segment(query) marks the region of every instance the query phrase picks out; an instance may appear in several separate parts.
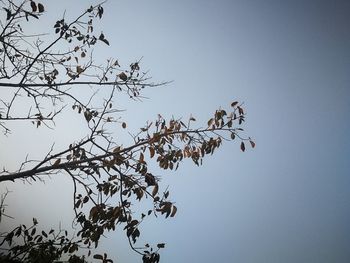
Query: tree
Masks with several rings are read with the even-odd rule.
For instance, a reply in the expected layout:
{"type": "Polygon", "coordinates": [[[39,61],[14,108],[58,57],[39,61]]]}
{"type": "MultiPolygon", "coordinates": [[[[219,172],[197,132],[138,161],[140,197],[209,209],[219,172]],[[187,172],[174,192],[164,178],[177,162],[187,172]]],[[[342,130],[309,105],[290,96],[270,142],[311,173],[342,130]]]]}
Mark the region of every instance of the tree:
{"type": "MultiPolygon", "coordinates": [[[[158,251],[166,246],[162,242],[153,248],[147,244],[141,248],[135,245],[140,235],[139,225],[150,215],[162,215],[166,218],[175,216],[178,208],[170,201],[168,189],[161,192],[158,178],[149,168],[149,163],[156,162],[163,170],[176,170],[184,159],[189,159],[196,165],[201,165],[204,157],[212,154],[226,140],[239,140],[241,150],[245,151],[247,143],[254,147],[255,143],[248,137],[243,137],[241,125],[245,119],[245,113],[241,104],[235,101],[230,106],[230,111],[219,108],[204,126],[197,126],[194,116],[186,120],[172,118],[168,121],[160,115],[152,122],[147,122],[132,138],[134,142],[126,146],[112,136],[111,125],[119,124],[121,129],[127,129],[127,123],[118,117],[119,112],[112,102],[119,92],[127,93],[130,99],[141,99],[142,89],[163,85],[167,83],[153,83],[148,76],[141,68],[141,61],[132,62],[128,67],[121,67],[117,59],[107,59],[103,66],[96,63],[92,52],[94,47],[110,46],[107,36],[95,29],[95,22],[103,17],[104,11],[102,4],[91,6],[72,21],[68,21],[63,17],[54,24],[51,34],[41,34],[33,33],[28,26],[37,22],[45,12],[44,4],[28,0],[18,3],[12,0],[4,0],[2,10],[4,14],[0,39],[0,88],[6,95],[1,98],[0,115],[0,127],[4,136],[12,136],[8,123],[30,121],[38,128],[46,127],[53,128],[55,119],[64,112],[79,115],[85,120],[87,135],[78,141],[73,142],[63,150],[58,151],[52,146],[40,161],[25,160],[15,171],[3,170],[0,175],[0,182],[11,181],[23,181],[32,183],[43,180],[49,175],[53,178],[58,174],[63,174],[69,177],[74,188],[73,198],[75,218],[74,223],[78,230],[76,234],[70,234],[65,230],[59,229],[39,230],[38,222],[34,217],[32,226],[21,224],[11,231],[1,234],[0,245],[4,247],[5,252],[1,252],[0,259],[16,262],[52,262],[67,254],[70,262],[85,262],[85,256],[78,256],[77,252],[82,248],[87,248],[87,257],[92,257],[103,262],[112,262],[107,255],[91,254],[98,245],[105,232],[113,231],[118,227],[124,229],[131,248],[142,257],[143,262],[159,262],[160,256],[158,251]],[[139,215],[133,212],[132,203],[146,200],[152,200],[152,206],[139,215]],[[84,87],[91,94],[82,96],[76,91],[84,87]],[[95,94],[102,89],[109,95],[101,99],[95,94]]],[[[4,206],[5,193],[2,199],[0,215],[5,216],[4,206]]]]}

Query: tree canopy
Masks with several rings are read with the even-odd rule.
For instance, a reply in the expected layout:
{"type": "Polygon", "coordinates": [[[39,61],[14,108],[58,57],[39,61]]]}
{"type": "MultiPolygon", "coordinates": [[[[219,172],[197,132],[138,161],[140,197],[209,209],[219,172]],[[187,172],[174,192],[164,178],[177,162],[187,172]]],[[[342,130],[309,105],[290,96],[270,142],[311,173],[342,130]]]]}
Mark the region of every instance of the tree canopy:
{"type": "MultiPolygon", "coordinates": [[[[142,67],[141,60],[135,61],[128,66],[120,65],[117,58],[108,58],[103,65],[95,63],[93,49],[110,46],[108,37],[94,27],[104,14],[103,3],[89,7],[70,22],[64,16],[53,25],[48,26],[47,32],[34,32],[33,27],[46,13],[46,7],[43,3],[27,0],[21,1],[3,0],[2,4],[0,44],[0,128],[3,136],[11,136],[10,122],[31,122],[39,129],[56,128],[55,121],[60,114],[67,113],[81,116],[85,121],[86,136],[77,141],[73,141],[62,150],[57,151],[52,145],[38,162],[28,158],[18,165],[18,170],[7,170],[6,166],[0,174],[0,182],[13,181],[22,181],[30,183],[46,180],[49,175],[52,181],[58,173],[68,176],[74,189],[73,199],[75,219],[73,223],[77,231],[73,232],[61,229],[40,229],[36,217],[30,226],[19,223],[15,229],[0,234],[0,259],[16,262],[52,262],[67,254],[70,262],[85,262],[89,256],[101,262],[113,262],[106,254],[93,253],[105,233],[119,228],[124,230],[132,250],[139,254],[144,263],[160,262],[159,250],[166,246],[162,242],[153,247],[148,244],[137,244],[141,234],[139,226],[150,216],[174,217],[178,209],[170,198],[169,189],[160,189],[160,178],[151,170],[150,163],[156,163],[161,170],[177,170],[184,160],[189,160],[198,166],[202,164],[204,158],[211,155],[226,141],[237,141],[241,150],[245,151],[247,145],[256,147],[251,138],[243,135],[242,125],[245,120],[245,111],[240,103],[234,100],[228,107],[215,110],[206,123],[199,125],[193,116],[188,119],[172,118],[168,120],[159,115],[131,135],[132,143],[127,145],[114,136],[114,128],[128,129],[127,121],[121,119],[113,99],[121,93],[127,94],[130,99],[142,99],[143,90],[152,87],[161,86],[168,83],[154,83],[142,67]],[[151,200],[151,206],[144,205],[142,214],[133,212],[133,203],[147,200],[151,200]],[[102,88],[109,96],[100,97],[96,95],[102,88]],[[85,87],[84,96],[76,92],[85,87]]],[[[1,217],[7,216],[5,209],[6,193],[2,193],[1,217]]]]}

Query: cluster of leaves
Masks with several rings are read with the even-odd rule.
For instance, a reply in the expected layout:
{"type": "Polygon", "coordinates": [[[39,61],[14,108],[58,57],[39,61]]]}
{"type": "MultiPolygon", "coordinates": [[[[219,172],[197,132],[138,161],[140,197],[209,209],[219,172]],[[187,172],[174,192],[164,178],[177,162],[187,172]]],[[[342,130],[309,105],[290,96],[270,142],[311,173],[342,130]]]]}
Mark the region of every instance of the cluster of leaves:
{"type": "MultiPolygon", "coordinates": [[[[33,17],[37,19],[39,19],[38,15],[41,13],[45,12],[43,4],[34,2],[35,1],[30,1],[30,6],[32,10],[33,11],[21,10],[17,9],[9,8],[3,7],[3,8],[6,12],[6,20],[10,20],[15,18],[18,14],[18,12],[22,12],[25,17],[27,21],[29,21],[29,17],[33,17]]],[[[13,4],[15,3],[10,3],[13,4]]]]}
{"type": "Polygon", "coordinates": [[[99,42],[109,46],[109,42],[102,32],[95,32],[94,27],[95,20],[103,18],[104,10],[101,5],[91,6],[74,20],[69,22],[64,18],[57,20],[53,27],[56,34],[53,39],[40,34],[33,34],[23,27],[24,23],[35,23],[35,21],[28,20],[28,16],[38,19],[46,10],[43,4],[25,0],[20,5],[11,0],[6,0],[3,9],[7,14],[7,18],[0,33],[0,87],[15,89],[8,100],[0,99],[0,126],[5,134],[11,132],[5,123],[9,120],[31,120],[36,126],[45,125],[56,117],[69,102],[78,106],[85,112],[88,106],[88,102],[84,102],[74,95],[71,88],[87,85],[101,87],[115,87],[119,90],[125,91],[133,98],[139,95],[142,88],[157,85],[149,82],[146,73],[140,71],[139,62],[133,63],[126,69],[121,68],[117,59],[111,58],[103,65],[95,63],[92,56],[93,47],[99,42]],[[28,108],[21,112],[16,105],[28,105],[28,108]],[[66,50],[62,50],[62,45],[66,45],[66,50]]]}
{"type": "MultiPolygon", "coordinates": [[[[97,248],[102,237],[108,232],[120,229],[125,232],[131,248],[142,257],[143,263],[157,263],[160,259],[159,250],[165,247],[164,242],[153,246],[146,244],[140,246],[138,242],[141,235],[140,226],[150,216],[174,217],[178,209],[170,198],[169,189],[161,190],[160,177],[151,171],[150,163],[154,162],[163,170],[177,170],[184,160],[190,160],[197,166],[202,164],[205,157],[214,153],[224,141],[239,140],[241,150],[245,151],[247,141],[253,148],[256,144],[250,139],[242,136],[245,113],[240,103],[234,101],[230,106],[230,110],[218,109],[202,128],[196,125],[196,119],[192,117],[185,121],[175,118],[168,120],[160,116],[140,129],[136,135],[132,135],[133,143],[125,147],[108,132],[109,125],[119,122],[118,111],[113,105],[113,99],[117,91],[125,91],[132,99],[139,98],[143,88],[156,85],[149,82],[145,74],[141,72],[140,61],[130,64],[127,70],[121,70],[117,59],[109,59],[105,67],[94,65],[92,55],[88,56],[89,51],[98,41],[110,45],[103,32],[94,36],[93,20],[102,18],[104,11],[101,5],[91,6],[72,23],[61,19],[54,24],[55,38],[52,42],[36,41],[36,52],[25,45],[28,41],[23,39],[25,35],[19,24],[29,16],[37,17],[45,11],[44,6],[33,1],[25,1],[18,6],[12,0],[7,0],[9,6],[4,10],[10,14],[0,38],[1,46],[0,57],[3,67],[0,71],[0,87],[13,87],[17,88],[9,102],[1,101],[4,107],[0,109],[0,125],[7,133],[6,120],[31,120],[38,127],[53,119],[63,109],[56,106],[61,102],[64,106],[68,105],[85,119],[88,135],[79,141],[73,142],[64,150],[57,152],[52,148],[40,162],[24,162],[18,171],[13,172],[3,171],[0,175],[0,181],[30,180],[42,180],[43,176],[61,174],[69,176],[74,187],[73,198],[75,217],[74,224],[77,230],[75,235],[68,239],[68,232],[57,231],[38,232],[36,220],[30,228],[22,225],[2,236],[1,244],[8,244],[6,259],[39,262],[41,256],[53,261],[66,254],[70,254],[70,262],[84,262],[85,258],[75,254],[83,248],[87,249],[87,255],[103,262],[113,262],[106,254],[94,254],[93,249],[97,248]],[[99,108],[91,105],[90,100],[84,103],[67,88],[82,85],[109,86],[110,95],[104,99],[99,108]],[[34,108],[37,112],[20,117],[13,116],[14,102],[21,98],[29,98],[32,103],[30,109],[34,108]],[[68,51],[60,52],[54,49],[57,43],[61,41],[68,45],[68,51]],[[55,111],[45,113],[41,104],[48,100],[55,111]],[[135,208],[135,203],[150,204],[147,208],[141,211],[135,208]]],[[[127,130],[127,122],[121,121],[121,127],[127,130]]]]}
{"type": "MultiPolygon", "coordinates": [[[[169,191],[159,192],[159,178],[149,171],[148,164],[153,158],[162,169],[176,170],[184,159],[190,159],[197,165],[202,164],[205,155],[212,154],[221,145],[223,140],[231,140],[239,137],[244,146],[244,141],[249,141],[254,148],[254,143],[250,138],[244,139],[240,135],[242,128],[236,127],[235,122],[239,126],[244,118],[244,113],[241,106],[236,103],[232,103],[233,111],[227,115],[225,110],[220,109],[215,112],[213,118],[209,119],[207,128],[197,129],[190,128],[195,120],[192,116],[186,125],[183,121],[173,119],[168,122],[160,115],[154,123],[147,124],[134,138],[135,144],[126,148],[115,146],[98,156],[94,155],[82,147],[82,143],[71,147],[70,152],[67,156],[66,163],[61,163],[65,168],[71,165],[75,168],[80,169],[80,174],[74,174],[70,171],[72,177],[80,176],[81,180],[76,182],[81,184],[85,190],[85,194],[75,194],[75,205],[77,221],[82,227],[78,234],[89,247],[94,243],[96,248],[100,237],[107,231],[114,230],[118,224],[123,225],[131,244],[135,244],[140,235],[139,226],[146,216],[162,214],[166,217],[174,217],[178,209],[169,199],[169,191]],[[132,200],[140,201],[149,197],[153,203],[153,208],[141,214],[139,218],[135,218],[135,213],[132,209],[132,200]],[[95,179],[95,189],[90,179],[89,185],[83,182],[83,175],[95,179]],[[85,215],[83,206],[93,203],[89,213],[85,215]],[[115,195],[120,202],[115,202],[115,195]],[[80,165],[87,162],[89,165],[80,165]]],[[[151,250],[143,253],[152,254],[151,250]]]]}
{"type": "Polygon", "coordinates": [[[73,254],[79,249],[79,241],[74,241],[68,237],[68,232],[62,230],[56,231],[53,229],[47,232],[37,230],[38,221],[33,217],[33,224],[28,227],[24,224],[20,225],[7,234],[2,236],[2,241],[0,246],[6,245],[12,248],[5,254],[0,253],[0,258],[1,262],[36,262],[40,263],[53,262],[59,259],[64,254],[69,254],[69,263],[85,263],[85,256],[79,257],[73,254]],[[23,242],[20,244],[14,244],[12,243],[19,239],[23,242]]]}
{"type": "MultiPolygon", "coordinates": [[[[172,217],[176,215],[177,208],[169,198],[169,191],[159,192],[159,178],[150,171],[149,164],[153,159],[162,169],[176,170],[184,159],[188,159],[197,165],[202,164],[204,156],[213,154],[216,149],[220,147],[224,140],[241,139],[241,149],[245,141],[249,141],[252,147],[256,146],[250,138],[242,138],[240,134],[243,130],[240,126],[245,118],[242,106],[235,102],[231,104],[233,110],[229,113],[222,109],[217,110],[209,120],[206,128],[192,128],[195,118],[191,117],[186,124],[181,120],[172,119],[167,122],[160,114],[154,122],[149,123],[134,136],[135,144],[125,148],[113,145],[113,139],[97,131],[102,119],[107,124],[107,110],[97,113],[94,121],[87,119],[87,123],[93,122],[91,136],[80,142],[70,145],[67,150],[56,154],[50,154],[38,165],[34,169],[27,171],[25,176],[30,177],[38,176],[42,173],[52,173],[58,170],[63,170],[71,176],[74,187],[74,207],[76,215],[76,225],[80,227],[77,236],[81,245],[89,249],[90,256],[92,246],[97,247],[101,237],[107,232],[116,230],[118,225],[122,225],[132,248],[143,257],[144,262],[158,262],[159,258],[158,250],[165,246],[161,242],[155,250],[147,244],[140,249],[134,246],[140,236],[139,226],[149,215],[172,217]],[[153,203],[153,207],[145,213],[138,214],[133,209],[134,200],[141,201],[148,197],[153,203]],[[102,138],[108,142],[110,146],[103,148],[102,138]]],[[[105,109],[109,108],[110,101],[106,101],[105,109]]],[[[69,253],[78,247],[70,247],[69,253]]]]}

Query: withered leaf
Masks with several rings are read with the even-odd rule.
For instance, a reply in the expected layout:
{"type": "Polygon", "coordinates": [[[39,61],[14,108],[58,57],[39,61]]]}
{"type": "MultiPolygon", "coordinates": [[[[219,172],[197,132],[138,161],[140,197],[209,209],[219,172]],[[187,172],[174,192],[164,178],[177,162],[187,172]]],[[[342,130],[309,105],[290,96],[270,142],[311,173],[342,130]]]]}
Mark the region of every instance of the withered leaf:
{"type": "Polygon", "coordinates": [[[140,155],[139,160],[140,163],[144,163],[144,155],[141,151],[140,155]]]}
{"type": "Polygon", "coordinates": [[[254,141],[250,140],[251,147],[254,148],[255,148],[256,145],[254,141]]]}
{"type": "Polygon", "coordinates": [[[127,81],[128,78],[127,75],[123,72],[118,75],[121,80],[126,81],[127,81]]]}
{"type": "Polygon", "coordinates": [[[58,166],[60,164],[61,160],[59,157],[54,163],[53,166],[58,166]]]}
{"type": "Polygon", "coordinates": [[[159,243],[158,245],[157,243],[157,248],[164,248],[165,247],[165,243],[159,243]]]}
{"type": "Polygon", "coordinates": [[[103,260],[103,256],[99,254],[95,254],[93,257],[94,259],[98,259],[103,260]]]}
{"type": "Polygon", "coordinates": [[[245,145],[243,141],[242,140],[240,147],[243,152],[245,151],[245,145]]]}
{"type": "Polygon", "coordinates": [[[33,1],[30,2],[30,3],[32,10],[32,12],[36,12],[37,11],[37,7],[35,2],[33,1]]]}
{"type": "Polygon", "coordinates": [[[81,66],[78,65],[76,68],[77,73],[80,74],[85,71],[84,70],[81,66]]]}
{"type": "Polygon", "coordinates": [[[177,211],[177,207],[173,205],[172,207],[172,211],[170,217],[174,217],[177,211]]]}
{"type": "Polygon", "coordinates": [[[157,194],[159,189],[158,184],[156,184],[153,189],[152,194],[153,197],[157,194]]]}
{"type": "Polygon", "coordinates": [[[149,147],[150,155],[151,158],[153,158],[155,154],[155,149],[153,147],[149,147]]]}
{"type": "Polygon", "coordinates": [[[239,102],[235,101],[231,103],[231,107],[235,107],[238,103],[239,102]]]}
{"type": "Polygon", "coordinates": [[[38,3],[38,8],[40,13],[44,12],[44,6],[40,3],[38,3]]]}

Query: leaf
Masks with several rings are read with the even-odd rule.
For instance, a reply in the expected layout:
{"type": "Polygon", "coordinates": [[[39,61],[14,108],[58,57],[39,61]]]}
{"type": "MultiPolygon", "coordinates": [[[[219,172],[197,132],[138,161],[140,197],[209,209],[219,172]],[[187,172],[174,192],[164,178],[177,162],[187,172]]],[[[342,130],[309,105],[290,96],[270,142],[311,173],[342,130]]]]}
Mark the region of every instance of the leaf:
{"type": "Polygon", "coordinates": [[[53,166],[58,166],[60,164],[61,160],[59,157],[54,163],[53,166]]]}
{"type": "Polygon", "coordinates": [[[79,207],[81,204],[81,200],[79,199],[75,204],[75,208],[79,208],[79,207]]]}
{"type": "Polygon", "coordinates": [[[235,101],[231,103],[231,107],[235,107],[238,103],[239,102],[235,101]]]}
{"type": "Polygon", "coordinates": [[[94,219],[97,215],[98,211],[98,208],[95,206],[91,208],[89,216],[90,219],[94,219]]]}
{"type": "Polygon", "coordinates": [[[162,212],[163,213],[161,214],[166,213],[166,216],[164,217],[168,218],[171,212],[171,203],[167,202],[167,203],[164,207],[162,212]]]}
{"type": "Polygon", "coordinates": [[[119,217],[121,211],[120,207],[115,207],[113,211],[113,217],[117,218],[118,217],[119,217]]]}
{"type": "Polygon", "coordinates": [[[252,148],[255,148],[256,145],[254,141],[250,140],[249,142],[250,142],[252,148]]]}
{"type": "Polygon", "coordinates": [[[125,122],[122,123],[122,128],[124,128],[124,130],[127,126],[125,122]]]}
{"type": "Polygon", "coordinates": [[[99,254],[95,254],[93,257],[94,259],[98,259],[103,260],[103,256],[99,254]]]}
{"type": "Polygon", "coordinates": [[[239,107],[237,107],[240,115],[244,115],[244,111],[243,108],[242,108],[238,106],[239,107]]]}
{"type": "Polygon", "coordinates": [[[165,247],[165,243],[159,243],[158,245],[157,243],[157,248],[164,248],[165,247]]]}
{"type": "Polygon", "coordinates": [[[123,72],[118,75],[118,76],[121,80],[126,81],[127,81],[128,78],[127,75],[123,72]]]}
{"type": "Polygon", "coordinates": [[[35,2],[33,1],[30,2],[30,3],[32,10],[32,12],[36,12],[37,11],[37,7],[35,2]]]}
{"type": "MultiPolygon", "coordinates": [[[[6,8],[2,8],[6,11],[7,15],[6,21],[7,20],[9,20],[10,19],[12,15],[10,10],[6,8]]],[[[27,13],[26,14],[27,16],[27,13]]]]}
{"type": "Polygon", "coordinates": [[[81,66],[78,65],[76,68],[77,73],[80,74],[85,71],[84,70],[81,66]]]}
{"type": "Polygon", "coordinates": [[[134,243],[136,242],[136,238],[140,236],[140,231],[136,228],[132,233],[132,239],[134,243]]]}
{"type": "Polygon", "coordinates": [[[243,152],[245,151],[245,145],[243,141],[242,140],[240,147],[243,152]]]}
{"type": "Polygon", "coordinates": [[[172,212],[170,216],[170,217],[174,217],[177,211],[177,207],[173,205],[172,208],[172,212]]]}
{"type": "Polygon", "coordinates": [[[109,42],[105,37],[103,33],[101,33],[99,37],[99,40],[103,41],[105,44],[109,45],[109,42]]]}
{"type": "Polygon", "coordinates": [[[158,188],[159,190],[158,185],[159,184],[156,184],[153,189],[152,194],[153,198],[158,192],[158,188]]]}
{"type": "Polygon", "coordinates": [[[132,220],[128,225],[128,227],[134,227],[135,226],[139,223],[138,220],[132,220]]]}
{"type": "Polygon", "coordinates": [[[42,231],[42,235],[46,238],[49,236],[45,233],[47,232],[42,231]]]}
{"type": "Polygon", "coordinates": [[[44,6],[40,3],[38,3],[38,8],[40,13],[44,12],[44,6]]]}
{"type": "Polygon", "coordinates": [[[88,110],[87,109],[84,113],[84,116],[87,122],[88,122],[92,119],[92,115],[90,111],[88,110]]]}
{"type": "Polygon", "coordinates": [[[108,40],[106,39],[102,39],[104,40],[100,40],[103,41],[105,44],[110,45],[108,40]]]}
{"type": "Polygon", "coordinates": [[[144,163],[145,162],[144,159],[144,155],[141,151],[140,155],[139,160],[140,163],[144,163]]]}
{"type": "Polygon", "coordinates": [[[144,194],[144,190],[143,192],[142,188],[138,188],[136,189],[135,190],[135,194],[137,195],[137,199],[140,200],[141,200],[144,194]]]}
{"type": "Polygon", "coordinates": [[[149,147],[150,154],[150,158],[153,158],[155,154],[155,149],[153,147],[149,147]]]}
{"type": "Polygon", "coordinates": [[[168,198],[169,194],[169,191],[167,191],[164,193],[164,197],[167,198],[168,198]]]}
{"type": "Polygon", "coordinates": [[[89,197],[87,196],[85,196],[83,200],[83,203],[87,203],[89,201],[89,197]]]}
{"type": "Polygon", "coordinates": [[[97,14],[101,20],[104,10],[102,6],[98,6],[98,14],[97,14]]]}
{"type": "Polygon", "coordinates": [[[23,228],[19,227],[18,228],[15,234],[17,237],[21,235],[22,229],[23,228]]]}

